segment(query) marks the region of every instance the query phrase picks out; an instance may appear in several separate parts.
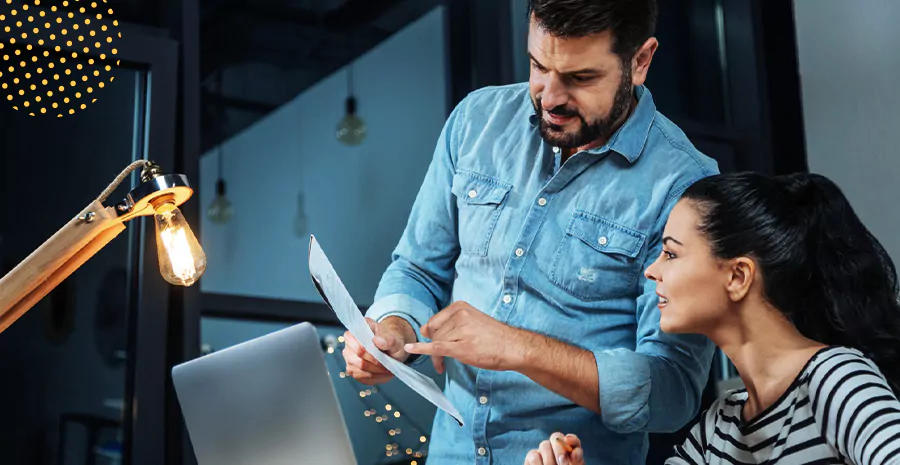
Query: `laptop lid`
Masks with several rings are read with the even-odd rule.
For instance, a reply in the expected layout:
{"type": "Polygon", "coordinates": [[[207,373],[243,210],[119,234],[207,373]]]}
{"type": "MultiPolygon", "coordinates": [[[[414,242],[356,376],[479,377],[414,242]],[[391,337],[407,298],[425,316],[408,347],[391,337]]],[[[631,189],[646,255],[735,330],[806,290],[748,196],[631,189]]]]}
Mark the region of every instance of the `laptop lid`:
{"type": "Polygon", "coordinates": [[[301,323],[173,367],[172,374],[176,392],[199,465],[281,465],[314,464],[351,465],[356,464],[346,427],[327,368],[317,332],[310,323],[301,323]]]}

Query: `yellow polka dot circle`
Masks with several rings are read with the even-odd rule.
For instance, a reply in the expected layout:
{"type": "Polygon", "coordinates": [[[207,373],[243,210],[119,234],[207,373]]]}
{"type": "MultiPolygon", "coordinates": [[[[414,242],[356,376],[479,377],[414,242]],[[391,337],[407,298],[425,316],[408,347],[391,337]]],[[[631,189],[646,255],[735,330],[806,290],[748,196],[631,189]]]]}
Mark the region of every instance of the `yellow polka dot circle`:
{"type": "Polygon", "coordinates": [[[97,101],[96,94],[114,80],[113,68],[119,65],[117,43],[122,36],[107,0],[0,0],[0,95],[13,109],[27,112],[31,116],[51,116],[60,118],[87,109],[89,105],[97,101]]]}

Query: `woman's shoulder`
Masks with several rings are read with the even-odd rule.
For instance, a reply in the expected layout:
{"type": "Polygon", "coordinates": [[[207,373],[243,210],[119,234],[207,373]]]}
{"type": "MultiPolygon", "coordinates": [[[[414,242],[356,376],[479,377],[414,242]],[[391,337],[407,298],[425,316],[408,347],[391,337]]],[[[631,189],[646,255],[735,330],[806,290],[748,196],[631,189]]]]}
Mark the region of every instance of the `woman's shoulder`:
{"type": "Polygon", "coordinates": [[[816,405],[815,400],[824,394],[838,391],[850,393],[858,386],[876,384],[888,387],[886,379],[876,364],[857,349],[841,346],[828,346],[815,354],[805,369],[809,394],[816,405]]]}
{"type": "Polygon", "coordinates": [[[875,372],[880,373],[876,364],[857,349],[843,346],[828,346],[818,351],[811,359],[805,368],[805,373],[812,382],[813,380],[822,381],[831,378],[837,374],[845,374],[848,372],[860,371],[875,372]]]}

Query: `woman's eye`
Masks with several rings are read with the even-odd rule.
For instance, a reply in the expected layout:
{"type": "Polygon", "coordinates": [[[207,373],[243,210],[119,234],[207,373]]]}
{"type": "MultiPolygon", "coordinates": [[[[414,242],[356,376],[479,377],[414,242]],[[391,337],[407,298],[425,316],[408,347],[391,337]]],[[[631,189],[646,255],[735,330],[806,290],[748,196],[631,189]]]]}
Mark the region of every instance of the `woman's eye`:
{"type": "Polygon", "coordinates": [[[676,258],[675,254],[671,252],[667,251],[663,251],[663,252],[667,259],[671,260],[672,259],[676,258]]]}

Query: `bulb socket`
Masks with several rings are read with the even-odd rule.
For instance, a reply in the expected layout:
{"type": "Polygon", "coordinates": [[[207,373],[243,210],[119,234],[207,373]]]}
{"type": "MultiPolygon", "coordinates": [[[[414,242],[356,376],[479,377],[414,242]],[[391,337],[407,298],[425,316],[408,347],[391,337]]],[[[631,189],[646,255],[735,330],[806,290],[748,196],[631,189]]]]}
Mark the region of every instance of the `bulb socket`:
{"type": "Polygon", "coordinates": [[[141,174],[141,182],[144,183],[149,181],[164,174],[163,170],[159,165],[152,161],[148,161],[148,162],[144,167],[141,174]]]}
{"type": "Polygon", "coordinates": [[[355,97],[351,96],[346,99],[346,113],[349,115],[355,115],[357,110],[357,101],[355,97]]]}
{"type": "Polygon", "coordinates": [[[175,196],[171,194],[167,194],[163,195],[160,195],[156,197],[149,200],[150,205],[152,206],[155,211],[159,212],[161,208],[169,210],[177,208],[175,201],[175,196]]]}

